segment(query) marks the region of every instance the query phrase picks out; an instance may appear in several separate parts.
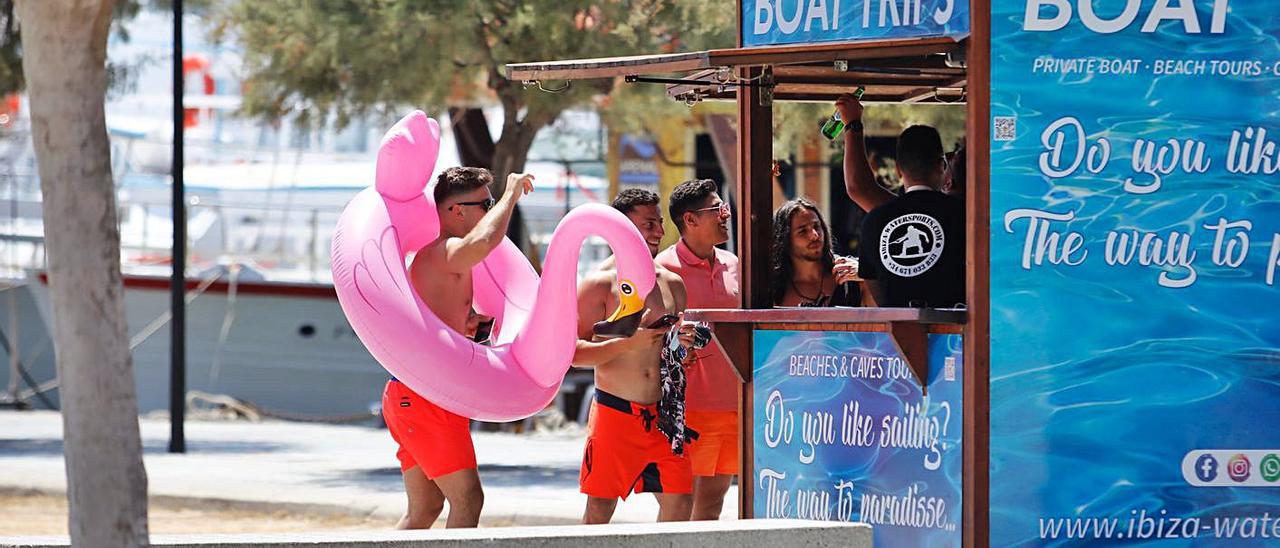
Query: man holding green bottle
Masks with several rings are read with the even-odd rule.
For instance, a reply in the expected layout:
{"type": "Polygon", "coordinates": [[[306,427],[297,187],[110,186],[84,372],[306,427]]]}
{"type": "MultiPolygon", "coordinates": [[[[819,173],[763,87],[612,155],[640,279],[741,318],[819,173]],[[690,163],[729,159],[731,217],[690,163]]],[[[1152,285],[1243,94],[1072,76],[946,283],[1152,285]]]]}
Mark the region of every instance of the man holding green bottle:
{"type": "Polygon", "coordinates": [[[903,194],[896,196],[877,184],[867,157],[862,125],[862,106],[854,93],[839,97],[835,105],[846,125],[844,167],[847,193],[853,201],[867,213],[861,224],[859,240],[859,272],[866,281],[875,306],[950,308],[965,303],[965,207],[961,201],[940,191],[948,168],[937,129],[926,126],[910,126],[899,135],[896,152],[896,171],[902,182],[903,194]]]}
{"type": "Polygon", "coordinates": [[[845,149],[843,164],[846,190],[850,198],[865,212],[869,212],[892,199],[896,196],[878,184],[867,155],[862,120],[863,107],[860,102],[861,93],[856,92],[843,95],[837,99],[835,106],[844,123],[843,134],[845,149]]]}

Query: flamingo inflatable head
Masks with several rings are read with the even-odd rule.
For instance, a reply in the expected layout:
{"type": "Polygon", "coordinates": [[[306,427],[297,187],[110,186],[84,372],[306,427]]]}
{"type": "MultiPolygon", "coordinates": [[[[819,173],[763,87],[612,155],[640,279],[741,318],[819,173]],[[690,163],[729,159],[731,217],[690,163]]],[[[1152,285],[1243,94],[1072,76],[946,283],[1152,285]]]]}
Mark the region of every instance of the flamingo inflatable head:
{"type": "Polygon", "coordinates": [[[552,400],[571,362],[577,338],[576,278],[578,258],[583,243],[589,236],[601,236],[613,249],[617,262],[620,307],[608,320],[615,322],[636,322],[655,281],[655,267],[639,230],[621,213],[598,203],[573,208],[559,223],[550,241],[541,279],[518,248],[507,239],[472,270],[475,310],[495,318],[491,346],[477,344],[446,326],[410,287],[404,256],[439,238],[440,224],[434,198],[432,176],[440,144],[440,126],[419,110],[399,120],[384,136],[378,152],[374,186],[361,191],[345,208],[334,231],[331,263],[336,294],[354,331],[377,361],[395,377],[428,400],[452,412],[477,420],[506,421],[521,419],[540,411],[552,400]]]}

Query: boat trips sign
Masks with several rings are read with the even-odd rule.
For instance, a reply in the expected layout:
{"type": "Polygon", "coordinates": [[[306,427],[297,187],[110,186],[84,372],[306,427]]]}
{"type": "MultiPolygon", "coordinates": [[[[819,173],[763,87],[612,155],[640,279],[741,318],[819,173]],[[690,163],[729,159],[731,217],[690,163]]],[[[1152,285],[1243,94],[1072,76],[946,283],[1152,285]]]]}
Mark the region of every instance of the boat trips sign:
{"type": "Polygon", "coordinates": [[[969,0],[741,0],[742,34],[744,47],[759,46],[938,36],[963,36],[969,33],[969,0]]]}
{"type": "Polygon", "coordinates": [[[912,372],[886,333],[827,332],[758,330],[754,332],[753,421],[753,472],[752,483],[755,518],[788,518],[871,523],[876,546],[961,546],[962,337],[955,334],[930,334],[928,396],[924,396],[912,372]]]}
{"type": "Polygon", "coordinates": [[[1158,539],[1192,545],[1237,541],[1265,545],[1280,536],[1280,245],[1280,22],[1273,0],[995,0],[992,13],[991,154],[990,533],[992,546],[1111,541],[1142,542],[1158,539]]]}

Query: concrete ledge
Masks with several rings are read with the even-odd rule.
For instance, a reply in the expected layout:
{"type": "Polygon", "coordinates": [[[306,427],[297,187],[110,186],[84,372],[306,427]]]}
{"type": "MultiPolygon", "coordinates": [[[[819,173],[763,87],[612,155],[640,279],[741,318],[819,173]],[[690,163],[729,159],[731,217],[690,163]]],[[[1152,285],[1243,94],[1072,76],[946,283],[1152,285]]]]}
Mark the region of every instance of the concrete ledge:
{"type": "MultiPolygon", "coordinates": [[[[629,548],[668,548],[672,546],[697,546],[705,548],[744,548],[752,546],[802,546],[806,548],[868,548],[872,546],[872,529],[868,525],[796,520],[743,520],[730,522],[694,522],[585,526],[517,527],[459,530],[390,531],[296,534],[154,535],[151,540],[153,546],[193,548],[303,548],[332,547],[379,548],[465,548],[483,545],[488,548],[525,548],[625,546],[629,548]]],[[[70,545],[66,537],[0,537],[0,547],[24,548],[63,547],[70,545]]]]}

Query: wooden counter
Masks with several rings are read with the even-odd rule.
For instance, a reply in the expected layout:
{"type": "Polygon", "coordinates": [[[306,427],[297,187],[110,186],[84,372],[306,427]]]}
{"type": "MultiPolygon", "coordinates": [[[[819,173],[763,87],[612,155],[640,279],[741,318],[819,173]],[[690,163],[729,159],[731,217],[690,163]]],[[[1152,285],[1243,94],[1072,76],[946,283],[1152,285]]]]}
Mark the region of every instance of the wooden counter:
{"type": "Polygon", "coordinates": [[[685,312],[685,320],[702,321],[712,325],[716,338],[734,366],[742,382],[750,383],[752,374],[752,330],[842,331],[885,332],[890,334],[896,346],[910,365],[918,381],[927,378],[927,334],[932,333],[961,334],[969,313],[962,309],[883,308],[861,308],[832,307],[822,308],[726,309],[692,309],[685,312]]]}

